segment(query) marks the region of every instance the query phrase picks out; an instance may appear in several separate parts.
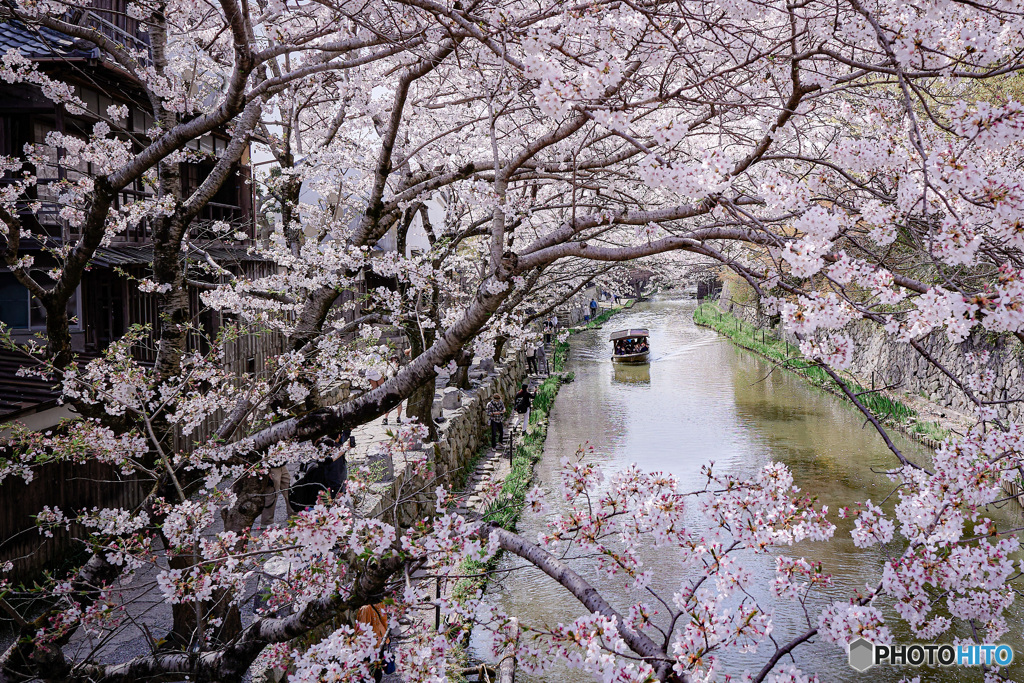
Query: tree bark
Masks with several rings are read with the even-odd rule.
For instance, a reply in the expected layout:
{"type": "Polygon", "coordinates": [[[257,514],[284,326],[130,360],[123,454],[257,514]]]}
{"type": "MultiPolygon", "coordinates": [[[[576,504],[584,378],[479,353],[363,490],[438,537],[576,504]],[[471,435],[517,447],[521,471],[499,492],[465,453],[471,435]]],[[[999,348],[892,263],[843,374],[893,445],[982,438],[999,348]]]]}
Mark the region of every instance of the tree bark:
{"type": "Polygon", "coordinates": [[[589,611],[615,621],[619,635],[631,650],[645,659],[657,672],[659,680],[669,683],[689,683],[690,676],[679,676],[673,672],[670,658],[665,647],[660,647],[645,634],[630,629],[625,623],[624,617],[611,607],[599,592],[565,563],[533,543],[528,542],[519,535],[489,523],[480,532],[485,537],[497,537],[500,547],[528,561],[568,590],[589,611]]]}

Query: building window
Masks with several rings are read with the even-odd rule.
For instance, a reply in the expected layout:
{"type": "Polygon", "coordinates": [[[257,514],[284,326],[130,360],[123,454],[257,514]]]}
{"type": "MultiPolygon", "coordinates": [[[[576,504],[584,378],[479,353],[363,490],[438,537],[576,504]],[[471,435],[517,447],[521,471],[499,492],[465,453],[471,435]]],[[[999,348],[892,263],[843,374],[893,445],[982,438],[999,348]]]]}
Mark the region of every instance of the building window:
{"type": "MultiPolygon", "coordinates": [[[[46,313],[41,303],[30,295],[28,289],[18,281],[12,273],[0,271],[0,322],[12,329],[22,330],[31,329],[45,329],[46,321],[46,313]]],[[[77,290],[68,303],[67,308],[71,329],[81,329],[80,323],[77,319],[79,307],[80,290],[77,290]]],[[[43,273],[34,271],[33,276],[45,286],[52,283],[43,273]]]]}
{"type": "Polygon", "coordinates": [[[28,290],[18,282],[11,273],[0,273],[0,321],[11,328],[29,328],[28,290]]]}

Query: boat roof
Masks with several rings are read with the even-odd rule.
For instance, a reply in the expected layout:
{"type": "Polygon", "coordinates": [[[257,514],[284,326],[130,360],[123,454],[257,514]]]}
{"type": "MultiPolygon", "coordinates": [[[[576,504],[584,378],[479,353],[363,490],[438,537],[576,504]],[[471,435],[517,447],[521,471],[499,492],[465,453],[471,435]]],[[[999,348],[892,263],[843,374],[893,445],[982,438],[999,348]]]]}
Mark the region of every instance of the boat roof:
{"type": "Polygon", "coordinates": [[[628,338],[649,337],[649,330],[645,328],[631,328],[612,333],[609,339],[611,341],[615,341],[628,338]]]}

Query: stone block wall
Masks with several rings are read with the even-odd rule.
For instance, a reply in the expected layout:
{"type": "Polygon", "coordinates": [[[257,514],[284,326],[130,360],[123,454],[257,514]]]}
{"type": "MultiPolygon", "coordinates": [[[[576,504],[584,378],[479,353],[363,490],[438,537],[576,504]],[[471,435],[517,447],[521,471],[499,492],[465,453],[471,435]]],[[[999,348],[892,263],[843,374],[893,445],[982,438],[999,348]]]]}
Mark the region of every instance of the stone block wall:
{"type": "MultiPolygon", "coordinates": [[[[848,330],[855,344],[854,362],[850,370],[864,386],[869,386],[873,375],[877,386],[894,386],[897,391],[920,396],[934,403],[965,414],[973,414],[973,405],[965,395],[943,371],[928,361],[909,344],[899,342],[878,325],[868,321],[859,321],[848,330]]],[[[1018,398],[1021,379],[1024,375],[1024,346],[1014,338],[977,332],[961,343],[951,343],[944,330],[940,329],[920,339],[921,345],[935,361],[947,368],[953,375],[962,380],[979,368],[966,355],[971,352],[977,356],[987,352],[988,358],[983,367],[992,371],[995,377],[994,389],[982,398],[990,400],[1004,400],[1018,398]]],[[[759,326],[767,325],[767,319],[757,311],[757,305],[735,299],[727,282],[718,305],[749,323],[759,326]]],[[[999,406],[999,416],[1015,421],[1024,420],[1024,407],[1019,402],[999,406]]],[[[786,334],[787,341],[797,344],[795,337],[786,334]]]]}
{"type": "Polygon", "coordinates": [[[422,446],[430,461],[426,472],[417,473],[411,463],[411,459],[424,453],[410,453],[408,458],[399,455],[395,456],[393,479],[371,485],[371,496],[362,507],[361,514],[380,518],[387,523],[405,528],[432,514],[435,508],[435,490],[438,485],[453,486],[460,484],[470,474],[465,470],[473,461],[478,450],[489,443],[490,436],[485,407],[493,393],[499,393],[507,408],[511,408],[513,397],[526,376],[525,354],[519,352],[507,356],[503,362],[496,365],[493,371],[482,376],[470,390],[463,392],[461,406],[455,410],[444,409],[445,422],[438,426],[438,442],[422,446]]]}
{"type": "MultiPolygon", "coordinates": [[[[895,384],[903,391],[921,396],[932,402],[966,414],[973,413],[973,404],[943,371],[928,361],[909,344],[900,343],[878,326],[867,322],[857,322],[850,331],[856,346],[855,360],[851,371],[860,378],[869,378],[874,373],[877,384],[895,384]]],[[[996,378],[993,390],[980,398],[991,400],[1004,400],[1018,398],[1020,379],[1024,372],[1024,347],[1015,339],[975,332],[962,343],[951,343],[943,330],[938,330],[919,340],[922,346],[932,358],[962,380],[981,367],[991,370],[996,378]],[[982,367],[967,359],[967,353],[981,355],[984,351],[990,355],[982,367]]],[[[1017,421],[1024,417],[1024,407],[1017,403],[1002,405],[999,411],[1002,417],[1017,421]]]]}

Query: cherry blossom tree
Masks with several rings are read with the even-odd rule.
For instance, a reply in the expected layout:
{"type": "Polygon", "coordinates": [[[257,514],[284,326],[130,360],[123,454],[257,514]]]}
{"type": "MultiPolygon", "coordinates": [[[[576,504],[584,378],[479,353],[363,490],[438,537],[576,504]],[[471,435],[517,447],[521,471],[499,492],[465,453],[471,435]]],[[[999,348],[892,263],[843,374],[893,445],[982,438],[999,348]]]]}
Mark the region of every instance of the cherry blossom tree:
{"type": "MultiPolygon", "coordinates": [[[[84,418],[57,434],[19,433],[1,461],[3,477],[31,477],[36,464],[52,458],[103,460],[152,484],[140,510],[43,511],[40,532],[76,519],[88,529],[89,562],[51,587],[50,606],[38,617],[18,613],[21,637],[3,656],[3,680],[234,680],[267,667],[286,668],[295,680],[362,680],[377,653],[368,636],[336,618],[384,598],[400,616],[437,604],[450,622],[490,628],[498,649],[515,642],[521,665],[540,672],[559,659],[608,680],[713,680],[723,651],[771,646],[753,681],[813,681],[784,658],[809,640],[889,639],[882,605],[891,605],[921,639],[939,638],[964,621],[980,640],[1003,636],[1019,576],[1017,530],[998,528],[987,509],[1003,500],[1002,485],[1022,473],[1014,400],[994,397],[990,372],[960,374],[931,355],[922,338],[940,332],[956,343],[979,331],[1023,340],[1021,106],[1015,99],[1024,25],[1017,6],[936,1],[917,6],[882,1],[742,2],[445,3],[430,1],[217,4],[138,3],[131,6],[152,32],[153,63],[67,20],[57,3],[14,3],[14,17],[92,42],[133,75],[147,91],[159,126],[136,145],[124,144],[101,125],[89,140],[60,139],[69,156],[98,163],[98,178],[66,191],[66,219],[79,225],[82,239],[66,252],[52,289],[33,280],[20,248],[16,203],[33,178],[12,186],[3,196],[7,263],[48,310],[46,370],[56,373],[84,418]],[[355,476],[347,494],[298,514],[288,526],[253,533],[268,468],[324,456],[315,439],[366,422],[430,386],[441,367],[522,343],[531,317],[615,264],[643,268],[643,258],[680,252],[734,269],[858,406],[892,449],[893,502],[837,512],[806,498],[783,465],[771,464],[746,481],[708,470],[703,489],[683,492],[673,477],[629,469],[607,482],[585,453],[565,464],[560,490],[569,508],[539,541],[453,513],[445,481],[438,481],[436,513],[405,529],[352,511],[366,480],[355,476]],[[900,450],[842,375],[857,353],[847,328],[859,320],[877,325],[939,368],[976,408],[976,428],[941,445],[931,462],[916,462],[900,450]],[[95,362],[76,362],[68,347],[65,304],[103,237],[147,216],[156,223],[152,286],[162,301],[158,361],[152,369],[135,362],[130,349],[148,337],[134,330],[95,362]],[[264,276],[224,275],[221,265],[195,251],[220,280],[200,283],[179,262],[192,220],[255,132],[275,162],[264,182],[280,219],[259,254],[275,268],[264,276]],[[552,629],[521,623],[480,599],[435,598],[428,577],[459,577],[465,558],[485,560],[501,548],[548,573],[587,608],[591,616],[552,629]],[[856,545],[895,544],[900,550],[864,579],[869,589],[822,607],[815,592],[830,585],[828,569],[782,549],[798,542],[829,542],[835,514],[854,514],[856,545]],[[191,353],[186,344],[187,287],[201,288],[204,305],[236,317],[223,336],[278,332],[288,343],[259,376],[236,378],[219,352],[191,353]],[[127,663],[108,663],[71,644],[84,633],[101,640],[130,622],[124,581],[147,570],[176,617],[170,636],[127,663]],[[748,557],[771,552],[776,557],[775,595],[807,606],[807,630],[787,640],[773,639],[771,611],[749,595],[748,557]],[[173,173],[185,142],[221,126],[235,134],[209,183],[185,197],[173,173]],[[639,555],[647,544],[678,551],[688,579],[670,596],[651,589],[639,555]],[[263,606],[243,620],[240,608],[269,562],[290,568],[290,578],[265,587],[263,606]],[[600,559],[608,583],[592,586],[564,559],[566,548],[600,559]],[[155,182],[155,195],[125,209],[111,204],[115,191],[143,176],[155,182]],[[409,364],[393,367],[381,326],[401,328],[414,347],[409,364]],[[621,614],[600,591],[622,582],[649,595],[621,614]],[[167,447],[172,433],[188,437],[207,419],[217,422],[216,435],[180,452],[167,447]],[[426,233],[430,249],[414,254],[405,248],[413,228],[426,233]],[[386,381],[371,388],[366,370],[380,369],[386,381]],[[376,283],[355,303],[360,283],[376,283]]],[[[397,666],[408,680],[444,680],[447,653],[462,631],[414,630],[396,649],[397,666]]],[[[35,84],[66,106],[76,106],[72,90],[9,53],[2,77],[35,84]]],[[[429,477],[429,464],[409,448],[426,427],[400,427],[390,447],[429,477]]],[[[536,490],[527,502],[541,510],[545,497],[536,490]]]]}

